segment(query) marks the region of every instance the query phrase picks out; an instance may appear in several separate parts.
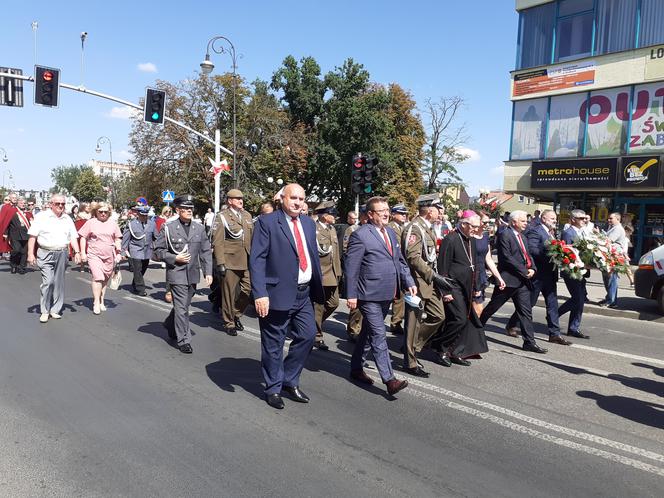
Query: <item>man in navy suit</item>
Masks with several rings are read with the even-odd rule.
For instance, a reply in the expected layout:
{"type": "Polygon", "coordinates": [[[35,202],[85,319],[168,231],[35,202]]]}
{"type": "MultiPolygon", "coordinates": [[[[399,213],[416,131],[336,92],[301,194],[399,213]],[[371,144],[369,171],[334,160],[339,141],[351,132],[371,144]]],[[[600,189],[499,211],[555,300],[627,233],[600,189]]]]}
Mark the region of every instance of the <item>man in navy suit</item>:
{"type": "MultiPolygon", "coordinates": [[[[560,316],[570,311],[570,318],[568,324],[567,335],[583,339],[589,339],[588,335],[582,333],[580,329],[585,301],[587,295],[586,284],[586,279],[589,275],[589,270],[583,279],[579,280],[571,278],[563,271],[563,278],[566,286],[570,294],[570,298],[559,307],[558,312],[560,316]]],[[[571,244],[578,238],[583,236],[583,230],[586,224],[587,219],[586,214],[583,210],[573,210],[570,214],[570,226],[562,232],[562,239],[566,244],[571,244]]]]}
{"type": "Polygon", "coordinates": [[[542,354],[547,352],[547,349],[539,347],[535,341],[532,319],[532,307],[530,293],[533,286],[532,279],[536,272],[537,268],[522,235],[528,224],[526,211],[513,211],[509,217],[510,227],[505,229],[497,235],[498,270],[506,285],[504,289],[494,288],[491,300],[480,316],[480,320],[483,326],[494,313],[511,298],[514,304],[517,316],[521,324],[523,340],[523,350],[542,354]]]}
{"type": "MultiPolygon", "coordinates": [[[[557,219],[555,211],[547,208],[531,222],[530,226],[524,233],[527,243],[528,250],[533,259],[537,270],[532,279],[531,303],[534,307],[541,292],[544,298],[546,309],[546,317],[549,336],[549,342],[564,345],[572,344],[563,338],[560,331],[558,309],[557,283],[559,275],[557,266],[551,262],[547,254],[547,242],[555,238],[555,230],[557,219]]],[[[510,318],[506,327],[509,336],[517,337],[517,331],[518,319],[515,311],[510,318]]]]}
{"type": "Polygon", "coordinates": [[[262,372],[266,383],[265,393],[267,403],[274,408],[283,410],[284,404],[280,393],[285,392],[294,402],[309,403],[309,397],[299,389],[299,378],[305,362],[312,348],[316,333],[315,317],[312,302],[323,303],[322,275],[316,242],[316,228],[312,219],[300,214],[305,202],[305,191],[299,184],[289,184],[283,189],[281,209],[259,217],[254,227],[249,263],[251,275],[251,283],[261,334],[261,353],[262,372]],[[287,356],[283,359],[283,348],[286,337],[290,332],[293,338],[287,356]]]}
{"type": "Polygon", "coordinates": [[[373,384],[373,380],[363,371],[363,361],[371,348],[379,374],[391,396],[408,386],[407,380],[399,380],[394,376],[386,340],[385,319],[391,302],[404,289],[413,295],[417,295],[417,289],[404,259],[395,231],[387,225],[389,221],[389,207],[386,198],[374,197],[367,202],[367,214],[370,221],[359,228],[350,236],[346,257],[347,303],[350,310],[359,308],[363,317],[361,331],[351,359],[351,378],[364,383],[373,384]]]}

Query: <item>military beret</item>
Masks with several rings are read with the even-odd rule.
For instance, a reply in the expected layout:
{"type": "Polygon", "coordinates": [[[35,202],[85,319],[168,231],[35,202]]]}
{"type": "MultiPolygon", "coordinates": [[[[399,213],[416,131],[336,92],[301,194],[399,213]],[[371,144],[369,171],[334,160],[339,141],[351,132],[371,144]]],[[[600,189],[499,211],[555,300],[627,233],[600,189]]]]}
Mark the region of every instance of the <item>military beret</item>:
{"type": "Polygon", "coordinates": [[[397,214],[408,214],[408,210],[404,204],[396,204],[391,208],[391,212],[397,214]]]}
{"type": "Polygon", "coordinates": [[[234,198],[243,199],[243,193],[238,189],[231,189],[227,192],[226,197],[229,198],[234,198]]]}
{"type": "Polygon", "coordinates": [[[175,207],[192,208],[193,210],[194,206],[194,197],[191,195],[182,195],[177,197],[176,197],[173,202],[175,207]]]}

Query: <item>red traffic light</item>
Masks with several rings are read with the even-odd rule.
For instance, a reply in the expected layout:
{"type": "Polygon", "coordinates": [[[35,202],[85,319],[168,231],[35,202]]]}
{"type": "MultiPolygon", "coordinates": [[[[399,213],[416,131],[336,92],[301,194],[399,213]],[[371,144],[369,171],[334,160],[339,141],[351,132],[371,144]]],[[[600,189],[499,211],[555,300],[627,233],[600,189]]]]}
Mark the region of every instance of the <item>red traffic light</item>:
{"type": "Polygon", "coordinates": [[[44,71],[42,75],[43,80],[49,82],[53,80],[53,74],[52,72],[47,70],[48,71],[44,71]]]}

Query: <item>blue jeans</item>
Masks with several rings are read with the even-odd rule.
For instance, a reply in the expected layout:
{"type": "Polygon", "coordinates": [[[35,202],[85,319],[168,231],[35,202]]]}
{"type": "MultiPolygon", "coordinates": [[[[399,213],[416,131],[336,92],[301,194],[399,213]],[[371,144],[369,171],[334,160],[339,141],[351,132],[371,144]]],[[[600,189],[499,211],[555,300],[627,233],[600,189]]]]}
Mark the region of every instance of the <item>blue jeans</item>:
{"type": "Polygon", "coordinates": [[[606,300],[607,304],[617,304],[619,274],[613,272],[609,273],[603,272],[603,280],[607,293],[605,300],[606,300]]]}

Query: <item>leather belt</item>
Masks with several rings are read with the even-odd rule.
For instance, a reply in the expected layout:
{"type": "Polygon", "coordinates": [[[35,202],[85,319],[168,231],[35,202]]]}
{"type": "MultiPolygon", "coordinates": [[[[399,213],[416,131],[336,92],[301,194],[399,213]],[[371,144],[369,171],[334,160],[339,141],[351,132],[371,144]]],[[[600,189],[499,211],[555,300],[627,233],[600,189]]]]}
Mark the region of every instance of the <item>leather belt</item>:
{"type": "Polygon", "coordinates": [[[298,284],[297,289],[300,292],[302,292],[308,289],[310,284],[309,285],[309,282],[302,284],[298,284]]]}

